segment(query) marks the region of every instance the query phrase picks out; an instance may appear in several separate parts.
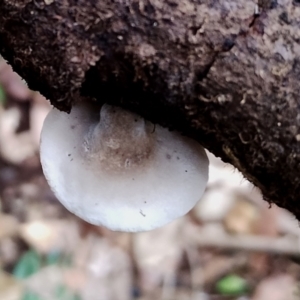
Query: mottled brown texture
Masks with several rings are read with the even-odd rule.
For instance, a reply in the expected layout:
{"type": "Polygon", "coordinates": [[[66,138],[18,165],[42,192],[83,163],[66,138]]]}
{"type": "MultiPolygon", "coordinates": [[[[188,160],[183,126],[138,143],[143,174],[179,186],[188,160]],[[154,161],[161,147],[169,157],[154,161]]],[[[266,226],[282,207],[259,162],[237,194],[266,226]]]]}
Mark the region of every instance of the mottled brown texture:
{"type": "Polygon", "coordinates": [[[237,0],[72,0],[0,0],[0,52],[21,76],[25,78],[31,88],[40,91],[58,108],[68,111],[74,101],[96,98],[102,102],[116,103],[137,112],[150,120],[180,131],[196,139],[215,154],[238,168],[251,181],[261,189],[266,199],[290,210],[300,220],[299,194],[300,190],[299,164],[300,160],[300,112],[299,108],[300,46],[300,0],[261,0],[257,10],[255,1],[237,0]]]}

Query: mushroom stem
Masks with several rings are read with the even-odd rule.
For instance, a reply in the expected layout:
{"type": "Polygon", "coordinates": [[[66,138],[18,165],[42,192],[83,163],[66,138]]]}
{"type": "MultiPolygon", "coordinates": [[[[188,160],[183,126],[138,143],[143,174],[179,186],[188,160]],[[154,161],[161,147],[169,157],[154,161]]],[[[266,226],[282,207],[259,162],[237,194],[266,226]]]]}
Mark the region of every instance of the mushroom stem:
{"type": "Polygon", "coordinates": [[[145,163],[153,151],[154,145],[154,137],[155,133],[151,132],[151,125],[139,116],[133,113],[110,105],[104,104],[100,111],[100,118],[96,124],[89,130],[84,139],[83,147],[86,158],[95,160],[96,158],[102,166],[107,169],[114,170],[134,168],[145,163]]]}

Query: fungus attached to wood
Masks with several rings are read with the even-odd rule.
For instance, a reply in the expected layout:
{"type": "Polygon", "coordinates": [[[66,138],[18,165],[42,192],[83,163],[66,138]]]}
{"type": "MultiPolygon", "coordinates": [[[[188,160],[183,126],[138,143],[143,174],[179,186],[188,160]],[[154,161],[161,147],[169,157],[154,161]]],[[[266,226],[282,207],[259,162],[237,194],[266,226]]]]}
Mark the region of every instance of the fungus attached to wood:
{"type": "Polygon", "coordinates": [[[107,227],[113,230],[136,232],[150,230],[161,226],[187,213],[200,199],[205,189],[208,178],[208,160],[204,149],[196,142],[177,133],[156,125],[154,131],[154,125],[135,114],[123,109],[105,104],[101,107],[99,116],[99,107],[92,104],[81,103],[73,107],[72,111],[69,115],[54,109],[50,112],[45,121],[41,139],[41,160],[44,173],[50,185],[57,197],[68,210],[90,223],[107,227]]]}

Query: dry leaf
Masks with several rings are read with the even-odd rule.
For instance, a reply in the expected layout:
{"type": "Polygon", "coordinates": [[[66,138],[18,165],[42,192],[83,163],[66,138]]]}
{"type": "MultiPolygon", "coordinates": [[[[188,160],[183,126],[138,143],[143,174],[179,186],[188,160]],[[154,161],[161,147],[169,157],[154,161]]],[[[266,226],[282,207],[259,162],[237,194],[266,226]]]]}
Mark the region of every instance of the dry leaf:
{"type": "Polygon", "coordinates": [[[224,225],[227,231],[231,233],[238,234],[253,234],[256,229],[256,225],[260,217],[260,213],[258,207],[253,203],[243,199],[239,199],[228,213],[224,221],[224,225]]]}
{"type": "Polygon", "coordinates": [[[79,232],[79,228],[77,223],[72,220],[47,220],[43,221],[36,221],[28,223],[21,225],[20,230],[20,235],[30,246],[36,250],[41,253],[47,253],[55,251],[65,252],[69,252],[75,249],[78,244],[80,239],[79,232]]]}
{"type": "Polygon", "coordinates": [[[299,293],[300,289],[297,288],[295,280],[291,276],[287,274],[283,274],[275,276],[269,277],[261,281],[257,287],[252,300],[264,300],[268,299],[277,300],[298,300],[300,297],[299,293]]]}

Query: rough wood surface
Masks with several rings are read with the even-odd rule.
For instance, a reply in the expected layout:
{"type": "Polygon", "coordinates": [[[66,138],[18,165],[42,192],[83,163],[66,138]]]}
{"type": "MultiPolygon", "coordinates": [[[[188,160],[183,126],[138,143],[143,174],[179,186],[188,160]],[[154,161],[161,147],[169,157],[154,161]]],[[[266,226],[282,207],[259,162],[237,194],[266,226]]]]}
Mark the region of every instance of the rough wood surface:
{"type": "Polygon", "coordinates": [[[139,113],[150,120],[180,131],[196,139],[216,155],[235,166],[251,181],[261,189],[265,198],[291,211],[300,221],[300,205],[298,200],[300,192],[299,164],[300,160],[300,111],[299,107],[300,49],[300,0],[258,0],[258,15],[255,2],[246,0],[37,0],[0,0],[0,52],[20,75],[24,77],[32,89],[38,90],[60,109],[69,111],[73,102],[95,98],[103,102],[116,103],[139,113]]]}

